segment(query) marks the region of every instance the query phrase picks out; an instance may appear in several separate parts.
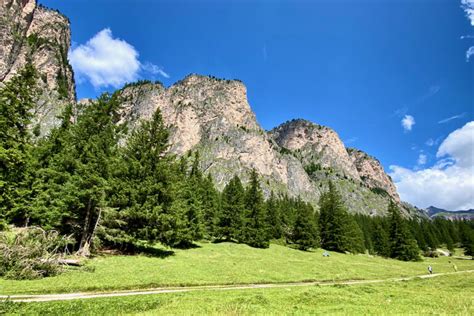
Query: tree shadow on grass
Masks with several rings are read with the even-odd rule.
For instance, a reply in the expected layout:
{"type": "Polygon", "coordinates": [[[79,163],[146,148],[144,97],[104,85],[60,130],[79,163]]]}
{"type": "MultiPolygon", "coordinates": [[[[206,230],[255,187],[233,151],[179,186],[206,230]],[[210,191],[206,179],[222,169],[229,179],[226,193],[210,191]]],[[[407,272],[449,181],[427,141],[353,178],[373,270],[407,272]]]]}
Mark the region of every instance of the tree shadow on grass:
{"type": "Polygon", "coordinates": [[[118,252],[125,255],[143,255],[151,257],[164,258],[175,255],[175,251],[155,247],[155,246],[143,244],[129,244],[122,247],[118,252]]]}

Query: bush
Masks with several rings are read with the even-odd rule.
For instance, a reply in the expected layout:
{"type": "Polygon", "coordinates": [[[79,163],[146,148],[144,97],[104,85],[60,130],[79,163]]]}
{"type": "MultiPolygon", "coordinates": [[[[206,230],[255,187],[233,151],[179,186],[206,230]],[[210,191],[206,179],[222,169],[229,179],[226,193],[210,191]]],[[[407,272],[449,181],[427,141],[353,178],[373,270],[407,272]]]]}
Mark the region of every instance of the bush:
{"type": "Polygon", "coordinates": [[[61,272],[61,267],[59,261],[64,249],[71,243],[71,238],[59,235],[57,231],[45,231],[39,227],[23,228],[15,233],[9,232],[4,232],[0,233],[0,276],[10,279],[35,279],[55,275],[61,272]]]}

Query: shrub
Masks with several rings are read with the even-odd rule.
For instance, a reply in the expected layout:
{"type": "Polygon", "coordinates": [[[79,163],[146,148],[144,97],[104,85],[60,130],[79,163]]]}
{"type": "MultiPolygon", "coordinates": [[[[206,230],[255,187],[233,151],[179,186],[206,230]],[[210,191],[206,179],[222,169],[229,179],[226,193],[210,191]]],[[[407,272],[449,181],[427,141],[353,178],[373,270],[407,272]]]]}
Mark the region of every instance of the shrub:
{"type": "Polygon", "coordinates": [[[0,276],[10,279],[35,279],[55,275],[61,272],[61,268],[59,259],[66,248],[71,242],[71,238],[59,235],[57,231],[45,231],[39,227],[23,228],[15,233],[9,232],[4,232],[0,233],[0,276]]]}

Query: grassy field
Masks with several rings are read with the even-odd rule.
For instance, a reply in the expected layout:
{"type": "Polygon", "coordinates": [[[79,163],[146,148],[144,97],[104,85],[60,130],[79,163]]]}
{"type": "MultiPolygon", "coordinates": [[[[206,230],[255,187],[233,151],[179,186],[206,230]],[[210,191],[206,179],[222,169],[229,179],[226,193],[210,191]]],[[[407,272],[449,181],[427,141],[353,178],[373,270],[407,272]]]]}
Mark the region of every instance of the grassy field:
{"type": "Polygon", "coordinates": [[[34,294],[135,289],[141,289],[164,286],[259,283],[304,281],[380,279],[427,274],[427,265],[432,265],[435,273],[454,271],[448,260],[455,262],[459,270],[474,269],[474,261],[449,258],[426,259],[422,262],[404,262],[365,255],[350,255],[334,253],[327,259],[322,256],[322,249],[311,252],[304,252],[273,244],[269,249],[257,249],[244,245],[228,243],[213,244],[202,243],[199,248],[184,250],[175,250],[174,254],[163,258],[147,256],[99,256],[89,261],[85,268],[72,269],[58,276],[28,281],[0,280],[0,294],[6,295],[15,294],[34,294]]]}
{"type": "Polygon", "coordinates": [[[471,274],[460,274],[401,282],[389,282],[369,285],[323,286],[314,286],[279,289],[262,289],[219,291],[205,291],[126,297],[38,303],[3,303],[0,307],[0,313],[15,314],[86,315],[106,315],[123,314],[150,315],[160,314],[183,315],[221,314],[234,315],[271,314],[356,314],[371,314],[375,315],[386,314],[443,314],[474,315],[474,281],[471,274]]]}

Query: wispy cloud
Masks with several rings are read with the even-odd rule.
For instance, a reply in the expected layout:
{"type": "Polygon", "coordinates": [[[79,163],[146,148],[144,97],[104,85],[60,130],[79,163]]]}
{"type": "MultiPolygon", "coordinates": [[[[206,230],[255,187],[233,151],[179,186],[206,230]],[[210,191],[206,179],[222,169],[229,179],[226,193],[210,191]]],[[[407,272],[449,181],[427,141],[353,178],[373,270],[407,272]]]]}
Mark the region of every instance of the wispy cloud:
{"type": "Polygon", "coordinates": [[[411,131],[416,122],[415,121],[414,117],[410,115],[405,115],[403,119],[401,120],[401,124],[405,132],[407,132],[411,131]]]}
{"type": "Polygon", "coordinates": [[[466,52],[466,61],[470,61],[469,60],[472,55],[474,55],[474,46],[471,46],[466,52]]]}
{"type": "Polygon", "coordinates": [[[443,119],[437,122],[440,124],[443,124],[451,121],[457,119],[464,117],[466,114],[465,112],[457,115],[456,115],[443,119]]]}
{"type": "Polygon", "coordinates": [[[168,74],[164,72],[162,68],[150,63],[142,64],[139,59],[139,53],[135,48],[124,40],[118,38],[114,38],[111,29],[107,28],[97,33],[88,41],[85,44],[77,45],[71,49],[68,56],[75,73],[77,81],[80,83],[88,80],[95,88],[110,87],[118,88],[125,83],[139,80],[141,72],[148,72],[152,74],[158,74],[166,78],[170,78],[168,74]]]}
{"type": "Polygon", "coordinates": [[[461,6],[465,12],[466,16],[470,21],[472,26],[474,26],[474,0],[461,0],[461,6]]]}
{"type": "Polygon", "coordinates": [[[356,142],[358,139],[358,137],[352,137],[346,140],[344,140],[344,144],[347,144],[345,145],[350,144],[356,142]]]}
{"type": "Polygon", "coordinates": [[[439,137],[435,139],[431,138],[430,138],[425,142],[425,146],[426,145],[430,147],[437,145],[438,145],[442,138],[440,137],[439,137]]]}
{"type": "Polygon", "coordinates": [[[427,156],[428,155],[420,153],[417,160],[417,164],[421,166],[421,165],[425,165],[427,161],[427,156]]]}
{"type": "MultiPolygon", "coordinates": [[[[464,11],[466,16],[470,21],[471,24],[474,28],[474,0],[461,0],[461,7],[464,11]]],[[[466,52],[466,62],[469,62],[471,56],[474,55],[474,46],[470,46],[466,52]]],[[[468,38],[472,38],[472,37],[468,35],[469,36],[461,36],[461,39],[468,38]]]]}
{"type": "Polygon", "coordinates": [[[145,62],[147,63],[142,64],[142,69],[145,71],[155,75],[159,75],[165,78],[170,78],[170,75],[163,70],[163,68],[149,62],[145,62]]]}

